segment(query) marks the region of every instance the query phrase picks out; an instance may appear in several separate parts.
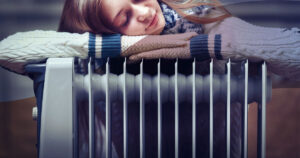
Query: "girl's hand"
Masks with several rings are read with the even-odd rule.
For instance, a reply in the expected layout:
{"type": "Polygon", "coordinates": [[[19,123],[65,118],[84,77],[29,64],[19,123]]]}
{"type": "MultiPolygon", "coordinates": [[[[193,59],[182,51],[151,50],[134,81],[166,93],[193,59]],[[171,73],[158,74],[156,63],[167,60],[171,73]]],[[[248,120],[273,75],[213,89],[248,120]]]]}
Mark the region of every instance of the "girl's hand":
{"type": "MultiPolygon", "coordinates": [[[[129,57],[129,60],[133,60],[134,61],[139,60],[143,58],[147,59],[162,58],[188,58],[190,57],[189,48],[189,42],[191,38],[197,35],[198,34],[194,32],[190,32],[188,33],[181,34],[159,35],[150,35],[134,43],[125,51],[122,50],[121,56],[125,57],[129,57]]],[[[130,36],[123,36],[122,38],[130,38],[130,36]]],[[[122,39],[122,45],[124,45],[124,40],[122,39]]]]}

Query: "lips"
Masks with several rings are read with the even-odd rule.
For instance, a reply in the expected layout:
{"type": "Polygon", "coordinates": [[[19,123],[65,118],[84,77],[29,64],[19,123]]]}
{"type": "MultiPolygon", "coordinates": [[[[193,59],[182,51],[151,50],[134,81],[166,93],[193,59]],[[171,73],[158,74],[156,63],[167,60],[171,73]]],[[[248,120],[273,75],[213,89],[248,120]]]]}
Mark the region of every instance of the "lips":
{"type": "Polygon", "coordinates": [[[156,25],[158,21],[158,18],[156,12],[151,22],[147,28],[147,29],[151,28],[151,27],[156,25]]]}

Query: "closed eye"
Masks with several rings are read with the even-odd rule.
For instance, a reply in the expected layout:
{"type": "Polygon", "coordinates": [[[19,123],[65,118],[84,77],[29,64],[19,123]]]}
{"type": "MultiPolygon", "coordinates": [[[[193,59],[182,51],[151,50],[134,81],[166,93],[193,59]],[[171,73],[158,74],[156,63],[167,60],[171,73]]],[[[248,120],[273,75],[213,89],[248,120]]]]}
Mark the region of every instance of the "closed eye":
{"type": "Polygon", "coordinates": [[[127,26],[130,20],[130,13],[131,12],[127,11],[124,16],[125,16],[125,19],[127,19],[123,22],[122,27],[123,27],[127,26]]]}

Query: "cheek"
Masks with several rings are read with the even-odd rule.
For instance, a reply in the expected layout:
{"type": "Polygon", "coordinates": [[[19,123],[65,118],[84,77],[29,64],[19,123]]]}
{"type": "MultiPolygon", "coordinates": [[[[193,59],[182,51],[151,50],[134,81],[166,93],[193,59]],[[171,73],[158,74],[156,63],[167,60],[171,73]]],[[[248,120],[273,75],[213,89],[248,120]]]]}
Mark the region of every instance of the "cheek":
{"type": "Polygon", "coordinates": [[[164,28],[166,21],[165,23],[165,19],[162,13],[161,15],[160,13],[159,26],[160,27],[164,28]]]}
{"type": "Polygon", "coordinates": [[[124,32],[121,34],[132,35],[141,35],[145,34],[145,25],[142,25],[142,24],[135,21],[131,21],[133,22],[130,22],[128,26],[125,28],[124,29],[122,32],[124,32]]]}

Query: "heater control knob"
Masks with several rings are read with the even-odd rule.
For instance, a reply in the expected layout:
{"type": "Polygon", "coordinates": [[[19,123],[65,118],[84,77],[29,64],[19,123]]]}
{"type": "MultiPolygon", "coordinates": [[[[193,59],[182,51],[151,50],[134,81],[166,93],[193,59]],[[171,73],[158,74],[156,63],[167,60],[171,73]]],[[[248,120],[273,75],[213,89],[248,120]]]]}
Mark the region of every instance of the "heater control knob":
{"type": "Polygon", "coordinates": [[[33,120],[37,120],[38,115],[38,111],[37,107],[33,107],[32,112],[32,114],[33,120]]]}

